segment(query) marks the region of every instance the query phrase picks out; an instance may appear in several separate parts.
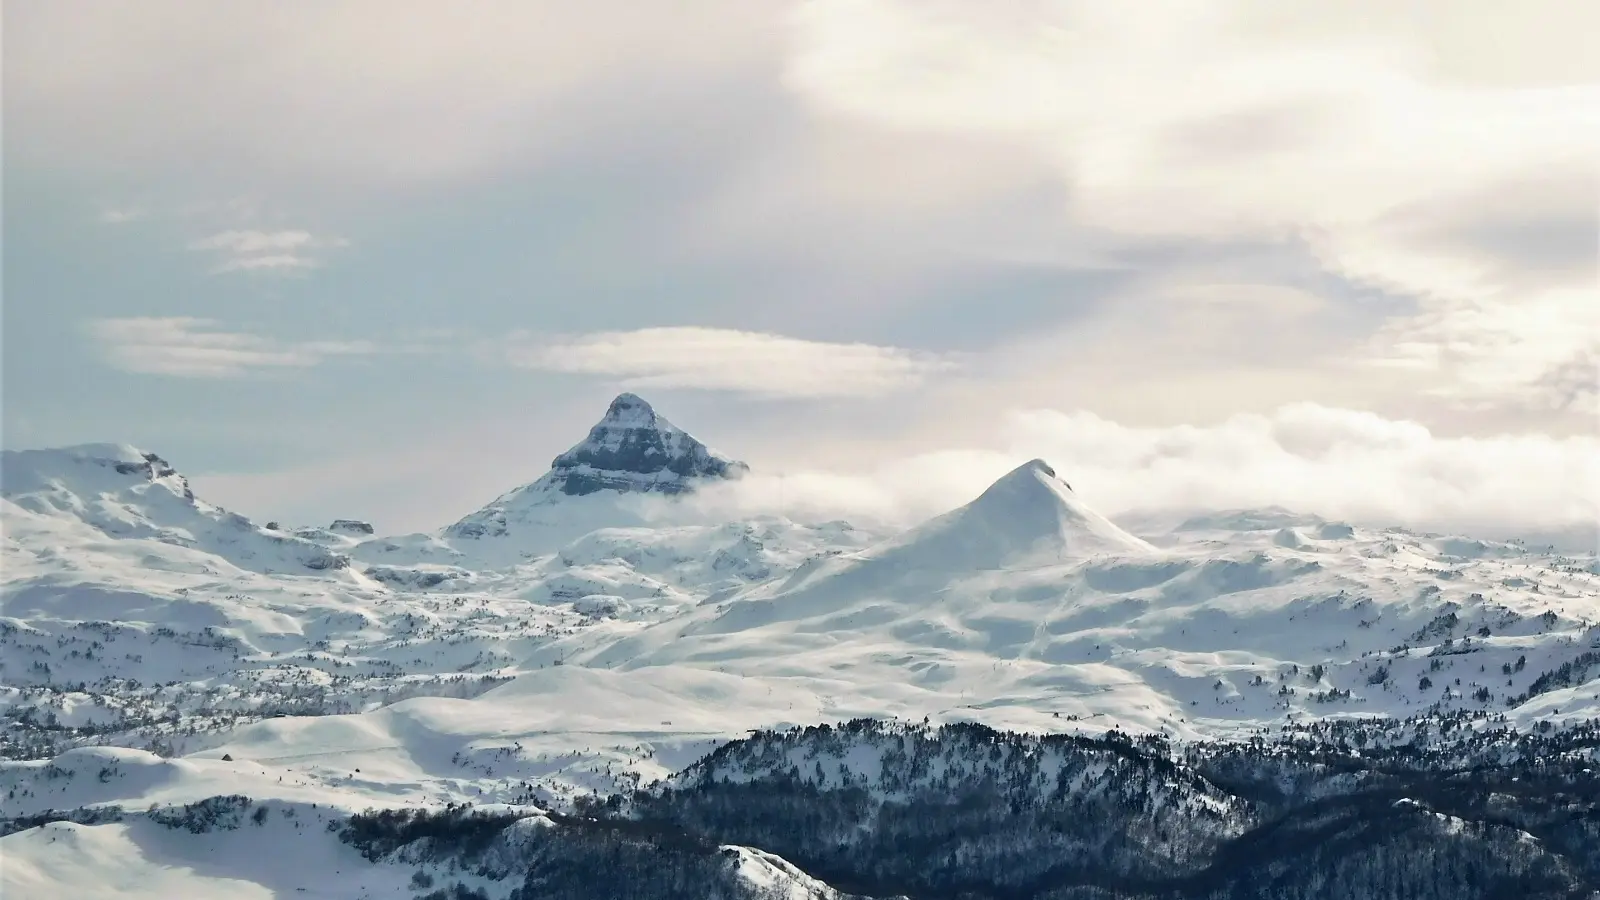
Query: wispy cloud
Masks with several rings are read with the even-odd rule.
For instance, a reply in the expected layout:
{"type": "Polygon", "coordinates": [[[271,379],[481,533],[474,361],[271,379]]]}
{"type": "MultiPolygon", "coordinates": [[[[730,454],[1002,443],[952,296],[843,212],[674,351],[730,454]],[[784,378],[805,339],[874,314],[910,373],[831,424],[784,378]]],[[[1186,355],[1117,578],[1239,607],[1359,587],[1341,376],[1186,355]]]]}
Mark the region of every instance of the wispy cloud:
{"type": "Polygon", "coordinates": [[[271,254],[269,255],[236,257],[223,262],[214,270],[219,273],[243,271],[311,269],[317,267],[317,262],[309,257],[290,254],[271,254]]]}
{"type": "Polygon", "coordinates": [[[899,348],[861,343],[836,343],[805,340],[766,333],[703,327],[665,327],[553,337],[514,336],[503,351],[506,360],[519,367],[552,372],[609,376],[628,388],[678,388],[729,391],[777,397],[830,397],[878,395],[917,386],[933,374],[951,369],[956,363],[951,358],[899,348]]]}
{"type": "Polygon", "coordinates": [[[372,341],[328,341],[286,342],[259,335],[222,329],[216,321],[191,317],[134,317],[97,319],[89,323],[90,334],[104,346],[109,364],[129,372],[195,378],[228,378],[269,371],[312,367],[331,357],[372,354],[379,350],[372,341]]]}
{"type": "Polygon", "coordinates": [[[1431,375],[1445,375],[1428,393],[1464,408],[1510,407],[1600,415],[1600,307],[1591,288],[1551,290],[1511,298],[1495,294],[1477,298],[1429,302],[1421,314],[1392,321],[1373,338],[1371,363],[1431,375]]]}
{"type": "Polygon", "coordinates": [[[192,241],[187,249],[215,253],[220,260],[213,272],[284,271],[303,270],[317,267],[321,263],[313,252],[347,246],[349,242],[342,238],[318,236],[302,230],[261,231],[257,230],[228,230],[192,241]]]}
{"type": "Polygon", "coordinates": [[[1600,440],[1592,436],[1555,437],[1537,434],[1472,437],[1439,436],[1417,422],[1308,403],[1294,403],[1263,414],[1239,414],[1209,425],[1139,426],[1118,422],[1085,411],[1021,410],[1010,413],[1000,427],[966,445],[886,460],[866,472],[789,468],[782,478],[753,458],[754,473],[737,483],[710,489],[693,498],[712,517],[770,511],[782,502],[787,515],[802,518],[865,517],[907,526],[972,499],[1001,474],[1029,458],[1043,457],[1091,504],[1110,514],[1177,512],[1282,506],[1301,512],[1365,523],[1504,536],[1593,528],[1600,514],[1600,440]]]}
{"type": "Polygon", "coordinates": [[[137,207],[115,207],[105,209],[98,215],[97,220],[103,224],[113,225],[124,224],[145,218],[149,214],[147,210],[137,207]]]}
{"type": "Polygon", "coordinates": [[[191,250],[219,250],[242,255],[253,254],[271,251],[286,251],[314,246],[317,240],[307,231],[285,231],[271,232],[232,230],[219,233],[190,243],[191,250]]]}

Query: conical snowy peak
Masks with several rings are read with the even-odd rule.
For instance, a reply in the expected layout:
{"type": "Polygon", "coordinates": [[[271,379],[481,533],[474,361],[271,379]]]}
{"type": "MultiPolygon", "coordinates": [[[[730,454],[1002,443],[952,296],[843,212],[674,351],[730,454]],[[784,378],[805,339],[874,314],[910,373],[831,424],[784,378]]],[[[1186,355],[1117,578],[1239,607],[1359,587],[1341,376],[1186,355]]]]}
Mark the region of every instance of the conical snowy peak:
{"type": "Polygon", "coordinates": [[[1014,469],[993,483],[976,502],[985,502],[984,498],[989,498],[988,502],[999,503],[1007,502],[1006,498],[1020,498],[1039,491],[1041,486],[1054,484],[1046,490],[1052,494],[1055,486],[1069,490],[1070,486],[1057,478],[1055,470],[1042,459],[1034,459],[1014,469]]]}
{"type": "Polygon", "coordinates": [[[895,555],[912,554],[926,557],[925,564],[947,570],[952,567],[978,569],[1073,560],[1101,554],[1150,552],[1155,548],[1120,528],[1084,503],[1045,461],[1036,459],[1023,464],[997,480],[976,499],[909,532],[891,542],[895,555]]]}
{"type": "Polygon", "coordinates": [[[1035,459],[1007,473],[969,503],[858,553],[843,554],[801,567],[785,579],[740,598],[726,608],[709,608],[704,622],[691,626],[697,634],[726,634],[778,622],[834,616],[852,608],[870,609],[875,621],[895,621],[901,614],[908,633],[945,633],[946,624],[914,623],[918,608],[972,594],[949,593],[954,585],[990,582],[1023,571],[1069,566],[1097,557],[1138,557],[1157,552],[1153,546],[1130,534],[1085,505],[1044,461],[1035,459]]]}
{"type": "Polygon", "coordinates": [[[641,524],[606,501],[630,494],[681,495],[708,483],[739,478],[749,471],[746,464],[718,454],[656,412],[649,403],[632,393],[623,393],[610,403],[603,418],[591,428],[586,438],[555,458],[544,477],[510,492],[444,530],[447,537],[464,538],[504,536],[524,525],[543,531],[574,532],[573,537],[599,527],[641,524]],[[571,504],[576,498],[588,501],[581,510],[571,504]]]}
{"type": "Polygon", "coordinates": [[[654,411],[651,405],[635,394],[623,393],[613,400],[601,421],[591,429],[586,439],[555,458],[550,475],[561,494],[580,496],[603,490],[652,492],[674,494],[693,490],[695,479],[739,478],[749,469],[744,463],[722,457],[654,411]]]}

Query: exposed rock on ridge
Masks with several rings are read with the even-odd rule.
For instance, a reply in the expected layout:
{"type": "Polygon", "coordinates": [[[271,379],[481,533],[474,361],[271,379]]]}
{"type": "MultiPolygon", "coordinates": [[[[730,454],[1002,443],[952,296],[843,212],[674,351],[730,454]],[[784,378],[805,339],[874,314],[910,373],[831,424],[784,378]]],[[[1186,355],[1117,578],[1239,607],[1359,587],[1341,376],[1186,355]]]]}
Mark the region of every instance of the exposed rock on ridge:
{"type": "Polygon", "coordinates": [[[0,490],[6,502],[44,522],[74,522],[112,538],[146,539],[218,555],[236,566],[255,571],[292,571],[297,566],[316,571],[347,568],[348,560],[317,543],[256,525],[248,518],[208,503],[195,495],[187,479],[159,455],[124,444],[87,444],[42,450],[4,451],[0,456],[0,490]]]}

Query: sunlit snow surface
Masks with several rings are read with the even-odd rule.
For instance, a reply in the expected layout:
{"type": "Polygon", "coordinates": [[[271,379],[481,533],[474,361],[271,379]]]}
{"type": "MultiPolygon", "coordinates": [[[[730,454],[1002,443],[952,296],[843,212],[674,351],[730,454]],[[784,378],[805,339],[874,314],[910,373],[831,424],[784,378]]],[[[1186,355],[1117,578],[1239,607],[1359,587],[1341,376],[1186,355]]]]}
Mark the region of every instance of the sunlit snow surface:
{"type": "MultiPolygon", "coordinates": [[[[1522,726],[1600,716],[1600,680],[1521,698],[1536,677],[1600,645],[1600,562],[1510,544],[1359,528],[1276,511],[1223,513],[1138,538],[1097,514],[1042,461],[1022,465],[968,505],[902,534],[774,518],[715,524],[640,520],[624,494],[519,496],[508,535],[369,537],[357,526],[273,529],[204,503],[163,459],[126,446],[5,453],[3,583],[0,599],[0,709],[7,743],[0,773],[4,818],[100,804],[139,809],[237,793],[281,806],[260,836],[331,872],[356,872],[365,862],[320,836],[319,816],[369,807],[466,801],[559,809],[575,794],[668,778],[721,743],[756,729],[863,717],[971,721],[1023,731],[1159,731],[1178,739],[1228,736],[1313,718],[1475,709],[1522,726]]],[[[189,836],[133,820],[94,827],[61,823],[4,837],[6,896],[272,896],[301,886],[229,835],[189,836]]],[[[392,896],[406,872],[370,868],[320,884],[321,896],[392,896]]],[[[782,861],[743,849],[751,877],[801,885],[782,861]]]]}

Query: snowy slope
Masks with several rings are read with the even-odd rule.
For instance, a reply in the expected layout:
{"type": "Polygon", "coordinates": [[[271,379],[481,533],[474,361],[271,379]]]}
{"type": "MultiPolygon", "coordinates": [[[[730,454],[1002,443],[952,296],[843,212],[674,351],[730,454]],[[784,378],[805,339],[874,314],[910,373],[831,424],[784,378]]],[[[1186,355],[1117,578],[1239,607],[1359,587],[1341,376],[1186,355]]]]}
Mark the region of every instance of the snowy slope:
{"type": "Polygon", "coordinates": [[[1229,734],[1317,717],[1519,708],[1535,679],[1600,642],[1600,584],[1593,562],[1533,554],[1518,546],[1360,529],[1336,523],[1288,529],[1276,512],[1188,525],[1189,532],[1160,550],[1122,531],[1086,507],[1036,461],[1008,474],[971,504],[872,548],[815,559],[793,573],[702,604],[690,613],[605,640],[606,631],[555,642],[534,658],[616,668],[694,666],[812,687],[836,714],[972,719],[1006,727],[1052,728],[1064,721],[1165,732],[1180,737],[1229,734]]]}

